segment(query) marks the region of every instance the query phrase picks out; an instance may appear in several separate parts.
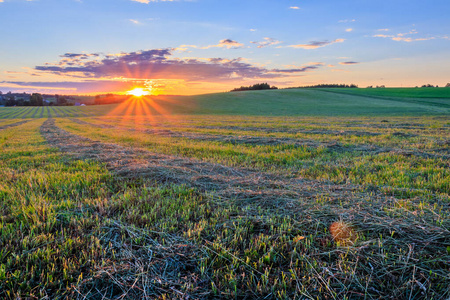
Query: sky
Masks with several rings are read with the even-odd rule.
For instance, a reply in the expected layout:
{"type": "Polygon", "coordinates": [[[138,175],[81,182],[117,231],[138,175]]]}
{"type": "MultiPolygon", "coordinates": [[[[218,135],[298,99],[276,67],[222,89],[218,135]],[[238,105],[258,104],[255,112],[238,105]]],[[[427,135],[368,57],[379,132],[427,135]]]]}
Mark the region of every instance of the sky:
{"type": "Polygon", "coordinates": [[[402,87],[430,84],[442,86],[450,81],[450,0],[419,1],[415,0],[238,0],[16,0],[0,0],[0,91],[75,94],[123,93],[134,88],[144,88],[153,94],[191,95],[228,91],[236,87],[263,82],[282,88],[329,83],[353,83],[361,87],[381,85],[388,87],[402,87]]]}

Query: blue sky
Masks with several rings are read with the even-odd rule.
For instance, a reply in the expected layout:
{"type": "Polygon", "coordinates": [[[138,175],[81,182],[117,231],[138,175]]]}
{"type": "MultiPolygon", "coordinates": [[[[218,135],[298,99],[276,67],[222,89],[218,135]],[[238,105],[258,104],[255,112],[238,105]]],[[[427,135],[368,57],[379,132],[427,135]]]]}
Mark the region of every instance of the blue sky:
{"type": "Polygon", "coordinates": [[[354,83],[360,85],[413,86],[428,83],[443,85],[450,81],[450,2],[442,0],[424,2],[415,0],[366,1],[260,0],[223,1],[211,0],[172,1],[120,0],[101,1],[97,0],[0,0],[0,91],[35,91],[65,94],[91,94],[109,92],[122,92],[137,86],[146,87],[156,93],[181,94],[194,94],[225,91],[237,86],[265,82],[281,87],[328,83],[354,83]]]}

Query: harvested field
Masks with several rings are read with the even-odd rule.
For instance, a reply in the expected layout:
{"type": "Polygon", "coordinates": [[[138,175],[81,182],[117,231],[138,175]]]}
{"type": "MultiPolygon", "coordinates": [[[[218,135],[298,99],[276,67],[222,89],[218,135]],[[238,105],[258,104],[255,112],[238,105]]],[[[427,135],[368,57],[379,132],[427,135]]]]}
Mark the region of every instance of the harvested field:
{"type": "MultiPolygon", "coordinates": [[[[72,134],[54,125],[54,120],[48,120],[41,127],[41,133],[49,144],[77,160],[97,161],[104,164],[108,170],[123,180],[142,181],[159,186],[182,185],[195,190],[204,195],[213,211],[227,212],[218,220],[212,217],[203,220],[207,229],[203,229],[201,235],[194,237],[189,231],[174,239],[186,239],[192,243],[190,253],[197,253],[182,264],[198,264],[201,257],[207,262],[229,266],[213,277],[214,269],[198,269],[189,275],[200,281],[212,280],[214,286],[221,289],[224,296],[232,291],[226,292],[228,284],[222,281],[232,269],[231,264],[241,265],[241,272],[251,277],[260,274],[262,280],[265,271],[269,278],[277,278],[283,274],[294,284],[296,276],[303,276],[305,268],[316,275],[308,281],[302,282],[303,286],[292,286],[293,290],[300,290],[299,295],[316,295],[310,291],[317,285],[324,289],[319,294],[328,293],[337,297],[359,293],[371,293],[372,297],[386,297],[390,292],[380,293],[379,283],[408,295],[412,275],[419,262],[419,257],[437,258],[435,250],[449,243],[448,225],[443,215],[440,227],[436,225],[435,214],[428,209],[437,205],[448,207],[447,198],[434,197],[428,200],[430,207],[419,214],[402,214],[404,204],[415,212],[420,206],[419,198],[406,200],[358,185],[342,184],[286,177],[253,169],[230,167],[201,161],[194,158],[185,158],[146,151],[143,147],[130,147],[98,141],[72,134]],[[349,248],[339,248],[326,232],[332,222],[342,219],[353,225],[364,238],[349,248]],[[286,231],[280,231],[283,243],[271,239],[266,241],[271,245],[275,261],[258,262],[256,269],[248,258],[248,251],[257,245],[261,237],[278,232],[280,226],[287,226],[286,231]],[[309,258],[303,259],[305,266],[299,268],[292,265],[284,265],[282,257],[287,255],[288,243],[294,243],[309,258]],[[396,279],[394,262],[401,258],[404,253],[411,258],[402,269],[403,283],[389,285],[368,275],[380,278],[389,274],[396,279]],[[244,234],[249,243],[228,245],[227,237],[244,234]],[[358,274],[350,277],[341,266],[349,264],[358,269],[358,274]],[[323,280],[332,269],[335,279],[325,284],[323,280]],[[217,226],[227,228],[228,233],[224,236],[224,231],[218,237],[217,226]],[[387,262],[383,253],[386,246],[392,259],[387,262]],[[357,256],[368,256],[368,263],[358,262],[357,256]],[[276,269],[262,267],[268,263],[278,265],[276,269]],[[250,222],[252,231],[241,231],[250,222]],[[382,267],[382,273],[375,273],[375,266],[382,267]],[[301,241],[309,243],[313,245],[304,248],[301,241]],[[413,243],[418,251],[407,247],[413,243]],[[290,275],[282,272],[286,267],[290,275]],[[359,284],[360,288],[347,288],[359,284]],[[238,251],[242,246],[248,250],[238,251]],[[383,244],[379,243],[383,236],[383,244]]],[[[173,278],[173,284],[180,293],[208,297],[215,293],[207,286],[191,284],[195,289],[188,291],[181,288],[181,283],[173,278]]],[[[141,282],[151,282],[151,278],[137,277],[140,281],[127,295],[143,296],[142,292],[162,293],[151,285],[147,287],[141,282]]],[[[119,269],[113,275],[117,282],[126,286],[127,280],[119,269]]],[[[97,275],[96,280],[90,279],[85,283],[103,286],[105,278],[97,275]]],[[[262,295],[246,288],[242,284],[240,292],[257,297],[262,295]]],[[[442,271],[435,277],[438,282],[447,282],[446,272],[442,271]]],[[[115,215],[117,208],[104,208],[104,214],[115,215]]],[[[142,219],[133,217],[131,223],[144,225],[142,219]]],[[[429,271],[431,266],[425,263],[419,268],[429,271]]],[[[108,289],[95,293],[104,296],[108,289]]],[[[80,289],[86,291],[88,286],[82,285],[80,289]]],[[[166,253],[162,249],[157,253],[166,253]]],[[[448,256],[444,251],[440,255],[448,256]]],[[[133,269],[137,274],[140,269],[133,269]]]]}
{"type": "MultiPolygon", "coordinates": [[[[128,127],[97,123],[91,123],[84,120],[71,118],[70,120],[75,123],[103,129],[114,129],[135,132],[141,132],[147,134],[181,138],[192,139],[202,141],[221,142],[235,145],[239,144],[258,145],[289,145],[295,147],[307,147],[320,148],[330,152],[363,152],[366,154],[375,154],[391,152],[407,156],[416,156],[426,158],[437,158],[450,159],[450,155],[438,153],[428,153],[421,151],[416,151],[392,148],[388,147],[381,147],[374,145],[367,145],[361,144],[359,145],[345,146],[337,141],[323,142],[312,140],[289,138],[263,137],[259,136],[225,135],[191,132],[192,131],[174,131],[166,129],[147,129],[139,127],[128,127]]],[[[414,137],[418,135],[398,132],[391,134],[397,137],[414,137]]],[[[349,133],[346,134],[357,136],[372,135],[370,136],[382,135],[379,133],[365,134],[357,131],[351,134],[349,133]]],[[[330,134],[329,131],[318,131],[303,131],[303,133],[312,134],[330,134]]],[[[230,130],[231,129],[242,130],[242,128],[231,127],[226,127],[222,129],[230,130]]],[[[260,131],[251,127],[249,128],[244,128],[244,131],[260,131]]],[[[447,149],[432,149],[438,152],[448,152],[447,149]]],[[[215,129],[219,127],[209,127],[205,126],[200,128],[215,129]]],[[[277,132],[288,132],[286,131],[274,131],[277,132]]],[[[268,132],[275,132],[269,130],[268,132]]]]}
{"type": "Polygon", "coordinates": [[[26,123],[30,121],[24,120],[26,121],[22,121],[18,122],[17,121],[13,122],[8,122],[8,124],[4,125],[0,123],[0,130],[6,129],[12,127],[18,126],[26,123]]]}
{"type": "Polygon", "coordinates": [[[84,117],[58,107],[45,109],[45,115],[53,118],[21,119],[24,115],[40,114],[37,110],[14,112],[20,120],[0,120],[0,246],[0,277],[0,298],[101,299],[209,299],[213,298],[270,299],[447,299],[450,295],[450,196],[448,127],[446,119],[433,117],[414,118],[406,117],[390,118],[391,128],[384,128],[384,118],[270,118],[201,116],[195,117],[84,117]]]}

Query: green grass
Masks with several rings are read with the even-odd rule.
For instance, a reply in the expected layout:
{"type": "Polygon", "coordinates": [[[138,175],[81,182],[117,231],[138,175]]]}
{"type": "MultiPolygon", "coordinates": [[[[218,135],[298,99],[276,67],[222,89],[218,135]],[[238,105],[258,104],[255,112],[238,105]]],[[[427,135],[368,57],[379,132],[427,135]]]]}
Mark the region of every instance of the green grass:
{"type": "MultiPolygon", "coordinates": [[[[138,115],[143,113],[155,115],[168,114],[180,115],[185,114],[247,115],[252,116],[405,116],[450,114],[450,97],[448,88],[436,88],[416,89],[410,88],[408,89],[295,89],[225,93],[191,96],[165,96],[151,97],[144,103],[138,100],[122,104],[79,107],[51,107],[50,110],[55,117],[55,112],[64,116],[63,112],[77,116],[93,115],[97,116],[108,115],[138,115]]],[[[15,117],[14,112],[18,112],[23,108],[0,108],[0,118],[6,118],[15,117]]],[[[40,118],[41,108],[40,108],[35,117],[40,118]]],[[[42,117],[49,116],[45,108],[42,117]]],[[[32,117],[28,113],[25,117],[32,117]]]]}
{"type": "Polygon", "coordinates": [[[161,106],[164,110],[181,114],[195,114],[252,115],[283,116],[338,116],[342,115],[349,116],[362,115],[375,116],[384,115],[388,116],[399,115],[409,115],[442,114],[450,112],[450,106],[436,106],[432,103],[406,103],[385,99],[376,99],[362,95],[347,95],[327,92],[320,90],[298,89],[290,89],[288,90],[254,91],[216,94],[186,97],[165,97],[155,100],[157,106],[161,106]]]}
{"type": "Polygon", "coordinates": [[[383,97],[390,98],[388,97],[405,98],[426,98],[447,99],[447,104],[449,104],[450,96],[450,88],[360,88],[356,89],[352,88],[344,88],[342,89],[324,89],[329,91],[339,92],[339,91],[351,94],[363,96],[372,96],[383,97]]]}
{"type": "MultiPolygon", "coordinates": [[[[389,194],[401,196],[394,201],[386,202],[365,192],[346,198],[324,193],[314,198],[300,198],[287,207],[279,200],[252,201],[248,199],[220,199],[184,185],[158,184],[145,178],[119,179],[98,162],[76,160],[60,153],[46,144],[39,132],[43,119],[0,131],[0,233],[0,297],[8,299],[27,298],[98,298],[103,295],[109,298],[141,298],[144,289],[150,297],[163,299],[180,296],[172,288],[196,298],[315,298],[319,297],[342,298],[386,297],[394,294],[402,298],[415,297],[423,292],[422,285],[415,284],[414,278],[425,285],[427,298],[448,297],[448,239],[442,235],[437,241],[430,230],[445,233],[448,228],[448,185],[440,193],[434,188],[440,181],[431,172],[448,179],[446,166],[438,167],[439,160],[426,161],[412,157],[398,157],[394,155],[367,156],[359,153],[351,157],[318,149],[279,147],[228,146],[221,143],[196,143],[129,133],[125,131],[94,130],[62,119],[56,124],[73,132],[100,140],[186,156],[201,157],[231,165],[266,169],[270,172],[282,173],[297,164],[310,164],[306,171],[332,175],[333,171],[327,170],[325,162],[359,170],[361,176],[387,176],[387,182],[369,182],[372,187],[385,186],[389,194]],[[348,218],[358,230],[358,243],[349,248],[334,243],[328,229],[330,222],[348,218]],[[421,172],[423,168],[429,177],[420,194],[395,192],[395,186],[413,187],[412,182],[395,182],[412,172],[421,172]]],[[[196,120],[201,123],[220,122],[215,116],[196,120]]],[[[284,119],[272,119],[280,126],[284,119]]],[[[246,119],[249,125],[256,120],[246,119]]],[[[341,126],[349,120],[341,119],[341,126]]]]}
{"type": "MultiPolygon", "coordinates": [[[[45,107],[0,107],[0,119],[19,119],[42,118],[47,118],[51,115],[53,117],[84,117],[92,114],[92,110],[88,107],[57,107],[47,106],[45,107]]],[[[96,111],[96,108],[93,108],[93,111],[96,111]]]]}
{"type": "MultiPolygon", "coordinates": [[[[57,124],[63,128],[80,135],[105,142],[112,141],[128,146],[144,148],[150,151],[196,158],[233,166],[243,166],[249,168],[255,168],[265,171],[300,176],[311,179],[327,180],[337,183],[349,182],[362,185],[373,186],[388,186],[395,189],[410,189],[416,195],[421,189],[425,196],[430,190],[446,194],[450,194],[450,174],[447,164],[448,159],[438,156],[432,159],[405,155],[400,151],[407,147],[413,151],[419,148],[438,148],[440,141],[445,141],[445,137],[434,134],[428,137],[424,136],[406,138],[393,136],[389,133],[367,139],[356,136],[337,139],[333,136],[325,138],[311,135],[304,136],[296,134],[296,138],[317,141],[337,142],[349,149],[348,151],[334,150],[323,145],[302,146],[298,147],[291,145],[261,145],[245,144],[235,145],[229,142],[213,141],[215,142],[185,138],[175,138],[164,136],[157,136],[123,130],[94,128],[88,125],[81,125],[65,121],[57,124]],[[400,147],[386,153],[372,154],[363,150],[359,150],[361,145],[377,145],[384,147],[400,147]],[[357,148],[352,152],[352,147],[357,148]],[[378,170],[375,174],[372,170],[378,170]]],[[[234,132],[227,131],[228,136],[237,136],[248,132],[234,132]]],[[[327,119],[316,119],[319,122],[326,122],[327,119]]],[[[345,123],[349,119],[340,119],[345,123]]]]}
{"type": "Polygon", "coordinates": [[[77,142],[71,134],[61,133],[63,146],[77,143],[82,146],[63,153],[47,142],[42,127],[48,116],[47,108],[0,108],[0,299],[175,299],[188,297],[195,299],[444,299],[450,298],[450,215],[449,120],[445,107],[338,94],[322,91],[287,90],[274,92],[186,97],[190,102],[181,108],[169,103],[164,108],[187,112],[199,105],[194,115],[160,115],[135,113],[163,110],[153,103],[145,110],[142,102],[130,105],[128,114],[118,106],[72,107],[49,107],[57,128],[92,140],[77,142]],[[330,225],[339,219],[351,225],[358,238],[349,246],[332,236],[330,225]],[[305,109],[305,116],[261,116],[274,107],[272,100],[280,101],[288,106],[272,113],[276,115],[286,110],[305,109]],[[230,115],[203,114],[214,109],[214,102],[230,115]],[[230,97],[241,97],[242,115],[233,115],[240,107],[230,97]],[[112,144],[128,148],[108,153],[112,144]],[[361,116],[350,116],[344,109],[350,107],[361,116]],[[18,126],[7,126],[32,117],[36,118],[18,126]],[[214,172],[221,169],[232,170],[229,176],[214,172]],[[263,104],[255,113],[258,95],[263,104]],[[382,104],[388,103],[392,113],[387,113],[382,104]],[[207,162],[222,165],[208,169],[207,162]],[[66,117],[82,117],[78,123],[66,117]],[[358,105],[351,105],[351,99],[359,99],[358,105]],[[226,98],[230,105],[217,104],[226,98]],[[315,108],[314,101],[322,103],[323,107],[315,108]],[[403,108],[407,116],[398,116],[403,108]],[[160,130],[157,135],[148,130],[160,130]]]}

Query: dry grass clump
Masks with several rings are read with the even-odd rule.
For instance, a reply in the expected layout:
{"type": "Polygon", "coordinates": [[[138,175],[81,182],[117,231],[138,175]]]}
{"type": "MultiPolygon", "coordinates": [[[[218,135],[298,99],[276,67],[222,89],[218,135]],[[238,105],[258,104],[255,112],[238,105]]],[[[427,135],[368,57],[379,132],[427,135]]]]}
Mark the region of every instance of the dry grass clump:
{"type": "Polygon", "coordinates": [[[354,228],[349,224],[343,221],[338,221],[333,223],[332,223],[330,227],[330,232],[333,238],[333,239],[338,246],[345,246],[343,247],[355,245],[354,244],[357,239],[357,234],[354,228]]]}

